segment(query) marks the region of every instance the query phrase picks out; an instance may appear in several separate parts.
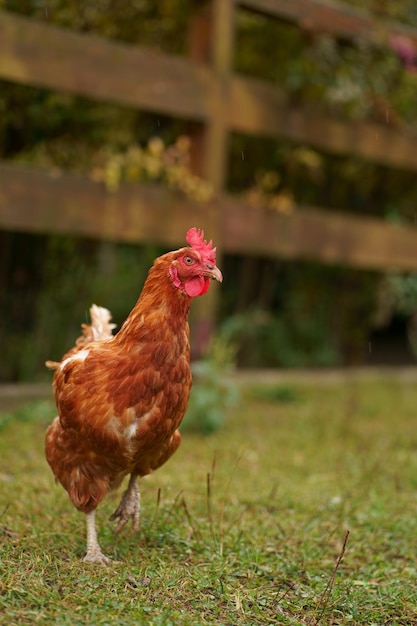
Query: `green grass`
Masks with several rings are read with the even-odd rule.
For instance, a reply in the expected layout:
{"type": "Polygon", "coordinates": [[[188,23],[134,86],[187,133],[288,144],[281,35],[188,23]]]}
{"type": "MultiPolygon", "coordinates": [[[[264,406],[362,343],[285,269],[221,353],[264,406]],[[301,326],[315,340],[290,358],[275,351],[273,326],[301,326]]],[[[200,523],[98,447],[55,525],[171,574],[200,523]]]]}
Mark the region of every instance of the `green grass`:
{"type": "Polygon", "coordinates": [[[108,517],[117,504],[117,494],[110,496],[98,510],[98,528],[103,551],[119,561],[108,567],[95,567],[81,562],[85,547],[84,517],[73,508],[61,486],[56,486],[43,455],[44,429],[54,411],[49,404],[34,405],[0,422],[0,624],[121,625],[143,624],[156,626],[181,625],[324,624],[408,625],[417,623],[416,545],[417,525],[417,390],[413,384],[384,378],[378,381],[321,386],[294,385],[292,392],[242,390],[241,405],[229,410],[225,427],[208,438],[186,433],[180,450],[164,468],[142,481],[142,526],[136,537],[129,528],[115,538],[108,517]],[[349,534],[344,555],[343,544],[348,530],[349,534]]]}

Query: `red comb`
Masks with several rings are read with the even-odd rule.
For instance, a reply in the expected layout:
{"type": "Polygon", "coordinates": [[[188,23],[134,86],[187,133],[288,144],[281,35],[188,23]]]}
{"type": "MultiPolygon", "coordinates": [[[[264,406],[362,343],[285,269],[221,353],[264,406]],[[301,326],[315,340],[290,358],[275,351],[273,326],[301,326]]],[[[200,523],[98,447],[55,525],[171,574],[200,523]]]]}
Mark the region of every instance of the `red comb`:
{"type": "Polygon", "coordinates": [[[208,243],[204,238],[204,231],[203,231],[194,227],[187,231],[186,238],[187,243],[193,248],[200,253],[203,258],[207,261],[215,264],[216,260],[216,248],[214,248],[211,239],[208,243]]]}

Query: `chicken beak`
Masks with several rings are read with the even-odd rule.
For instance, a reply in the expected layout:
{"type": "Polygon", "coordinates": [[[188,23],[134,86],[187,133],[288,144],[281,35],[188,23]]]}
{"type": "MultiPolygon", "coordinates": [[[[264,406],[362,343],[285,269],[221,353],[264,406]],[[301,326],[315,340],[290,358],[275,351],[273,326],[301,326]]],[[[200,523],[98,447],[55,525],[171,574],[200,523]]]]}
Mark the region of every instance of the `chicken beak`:
{"type": "Polygon", "coordinates": [[[206,275],[210,278],[217,280],[218,282],[222,282],[223,278],[222,274],[220,270],[217,266],[207,265],[207,271],[206,275]]]}

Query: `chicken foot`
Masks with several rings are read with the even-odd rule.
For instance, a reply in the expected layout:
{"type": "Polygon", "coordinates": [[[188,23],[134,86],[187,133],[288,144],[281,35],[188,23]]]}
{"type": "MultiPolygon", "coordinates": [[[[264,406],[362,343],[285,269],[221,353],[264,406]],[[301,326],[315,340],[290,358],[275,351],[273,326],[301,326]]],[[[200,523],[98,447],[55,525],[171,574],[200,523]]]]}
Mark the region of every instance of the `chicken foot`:
{"type": "Polygon", "coordinates": [[[123,495],[120,503],[115,512],[109,518],[112,522],[118,518],[120,519],[115,529],[115,534],[118,534],[131,517],[133,520],[133,529],[136,533],[139,528],[140,504],[140,495],[137,483],[137,475],[132,474],[129,481],[127,489],[123,495]]]}
{"type": "Polygon", "coordinates": [[[97,535],[95,523],[95,510],[94,510],[86,515],[87,531],[87,550],[86,554],[83,559],[84,562],[91,563],[98,563],[104,565],[111,563],[111,559],[103,554],[97,539],[97,535]]]}

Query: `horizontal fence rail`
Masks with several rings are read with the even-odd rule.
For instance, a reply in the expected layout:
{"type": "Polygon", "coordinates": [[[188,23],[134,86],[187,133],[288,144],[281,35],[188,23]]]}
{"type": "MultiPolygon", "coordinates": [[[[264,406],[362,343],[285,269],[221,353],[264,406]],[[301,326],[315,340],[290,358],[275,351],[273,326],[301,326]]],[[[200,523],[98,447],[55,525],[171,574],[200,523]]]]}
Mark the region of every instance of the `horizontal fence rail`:
{"type": "Polygon", "coordinates": [[[250,10],[295,23],[303,28],[313,31],[326,33],[339,38],[351,40],[362,39],[369,41],[377,45],[386,45],[390,35],[397,35],[406,36],[417,45],[417,30],[394,21],[379,20],[364,11],[329,0],[237,0],[237,4],[250,10]]]}
{"type": "Polygon", "coordinates": [[[296,208],[289,215],[254,207],[243,200],[225,195],[210,204],[199,204],[185,198],[179,193],[158,186],[123,183],[116,193],[108,193],[104,186],[80,175],[47,172],[33,168],[0,164],[0,228],[42,234],[60,233],[134,243],[153,241],[169,246],[183,245],[184,233],[193,224],[210,232],[214,223],[218,224],[218,247],[223,252],[295,259],[299,258],[312,259],[329,264],[351,265],[359,268],[417,270],[417,228],[391,225],[376,219],[364,218],[307,207],[296,208]]]}
{"type": "Polygon", "coordinates": [[[92,35],[85,35],[37,21],[0,11],[0,77],[23,84],[29,84],[89,97],[93,99],[110,101],[125,105],[197,120],[206,118],[208,114],[207,103],[209,99],[211,74],[204,65],[195,64],[180,57],[174,57],[143,46],[131,46],[92,35]]]}

